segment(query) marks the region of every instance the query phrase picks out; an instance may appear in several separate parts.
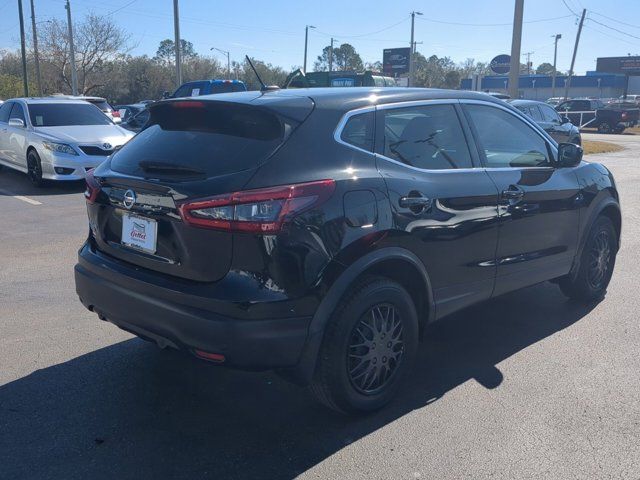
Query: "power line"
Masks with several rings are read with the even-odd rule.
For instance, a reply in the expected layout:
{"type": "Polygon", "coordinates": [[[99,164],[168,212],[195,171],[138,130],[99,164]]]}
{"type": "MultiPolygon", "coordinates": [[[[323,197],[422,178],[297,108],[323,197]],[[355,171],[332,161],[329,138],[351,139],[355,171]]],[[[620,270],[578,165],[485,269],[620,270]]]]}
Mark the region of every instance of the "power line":
{"type": "Polygon", "coordinates": [[[640,47],[640,43],[635,43],[626,39],[617,37],[588,24],[583,25],[590,30],[591,30],[614,40],[626,43],[633,46],[640,47]]]}
{"type": "Polygon", "coordinates": [[[593,11],[590,10],[590,14],[594,14],[620,24],[634,28],[640,29],[640,25],[636,25],[624,22],[616,19],[597,12],[593,11]]]}
{"type": "MultiPolygon", "coordinates": [[[[464,26],[477,27],[492,27],[511,26],[514,24],[512,22],[504,23],[470,23],[454,22],[441,20],[431,19],[433,18],[420,17],[420,20],[431,23],[436,23],[448,25],[464,26]]],[[[526,24],[537,23],[559,20],[575,16],[573,15],[565,15],[563,16],[533,20],[522,22],[526,24]]]]}
{"type": "Polygon", "coordinates": [[[393,24],[378,30],[371,32],[362,34],[354,35],[341,35],[333,33],[329,33],[318,30],[316,30],[317,32],[331,37],[352,38],[358,38],[377,34],[395,27],[407,21],[409,19],[406,17],[401,20],[393,24]]]}
{"type": "Polygon", "coordinates": [[[131,1],[124,5],[106,14],[106,16],[109,16],[114,14],[126,8],[134,3],[138,1],[139,0],[131,0],[131,1]]]}
{"type": "Polygon", "coordinates": [[[640,40],[640,36],[634,35],[623,31],[614,27],[612,27],[604,23],[599,21],[592,18],[589,18],[590,21],[602,26],[606,28],[617,32],[630,37],[640,40]]]}
{"type": "Polygon", "coordinates": [[[566,1],[567,0],[562,0],[562,1],[565,6],[574,16],[578,17],[579,15],[570,7],[566,1]]]}

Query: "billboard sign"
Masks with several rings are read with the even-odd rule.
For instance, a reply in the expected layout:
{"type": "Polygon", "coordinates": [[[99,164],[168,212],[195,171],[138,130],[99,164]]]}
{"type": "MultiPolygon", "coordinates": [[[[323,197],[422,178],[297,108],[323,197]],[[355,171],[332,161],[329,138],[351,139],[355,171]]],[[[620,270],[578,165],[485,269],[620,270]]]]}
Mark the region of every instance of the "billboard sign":
{"type": "Polygon", "coordinates": [[[489,66],[492,71],[497,74],[505,74],[509,73],[510,69],[511,58],[510,55],[503,54],[499,55],[492,59],[489,66]]]}
{"type": "Polygon", "coordinates": [[[627,56],[625,57],[602,57],[597,59],[596,71],[604,73],[621,73],[629,75],[640,75],[640,56],[627,56]]]}
{"type": "Polygon", "coordinates": [[[400,48],[383,49],[383,72],[388,75],[394,76],[410,72],[409,69],[410,47],[400,48]]]}

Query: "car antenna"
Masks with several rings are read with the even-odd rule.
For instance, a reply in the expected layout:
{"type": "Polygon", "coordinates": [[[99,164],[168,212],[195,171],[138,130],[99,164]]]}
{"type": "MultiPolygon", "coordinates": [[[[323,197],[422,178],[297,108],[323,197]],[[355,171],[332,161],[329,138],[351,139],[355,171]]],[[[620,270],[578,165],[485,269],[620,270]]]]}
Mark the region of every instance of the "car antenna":
{"type": "Polygon", "coordinates": [[[262,92],[279,90],[281,88],[275,85],[267,86],[262,80],[250,59],[248,55],[244,55],[247,61],[252,69],[257,79],[261,86],[261,90],[262,92]]]}

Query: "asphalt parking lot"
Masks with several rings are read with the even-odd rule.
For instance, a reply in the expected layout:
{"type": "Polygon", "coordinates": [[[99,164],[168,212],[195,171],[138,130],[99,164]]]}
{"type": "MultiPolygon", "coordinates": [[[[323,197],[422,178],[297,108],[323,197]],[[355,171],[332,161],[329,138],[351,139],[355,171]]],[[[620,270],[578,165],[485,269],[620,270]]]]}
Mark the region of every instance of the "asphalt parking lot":
{"type": "Polygon", "coordinates": [[[79,478],[245,478],[444,479],[477,478],[640,479],[640,158],[640,136],[584,136],[623,144],[625,151],[588,158],[608,165],[617,179],[623,211],[623,245],[606,300],[586,307],[567,301],[553,284],[542,284],[471,308],[432,326],[408,386],[391,406],[372,416],[345,418],[318,406],[307,391],[280,380],[275,374],[230,371],[159,349],[97,319],[77,302],[73,281],[74,259],[87,231],[82,185],[52,186],[39,191],[29,186],[26,176],[2,169],[0,182],[0,479],[79,478]]]}

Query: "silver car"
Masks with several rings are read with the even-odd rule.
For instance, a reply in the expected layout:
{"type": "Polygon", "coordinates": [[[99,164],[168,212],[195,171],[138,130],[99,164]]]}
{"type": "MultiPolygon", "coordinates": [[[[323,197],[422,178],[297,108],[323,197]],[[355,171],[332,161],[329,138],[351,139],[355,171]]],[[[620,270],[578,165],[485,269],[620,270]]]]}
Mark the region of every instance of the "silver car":
{"type": "Polygon", "coordinates": [[[44,180],[84,180],[86,171],[97,166],[111,154],[133,137],[134,133],[116,125],[95,106],[82,100],[46,98],[19,98],[5,101],[0,108],[0,164],[27,173],[33,185],[40,186],[44,180]]]}

